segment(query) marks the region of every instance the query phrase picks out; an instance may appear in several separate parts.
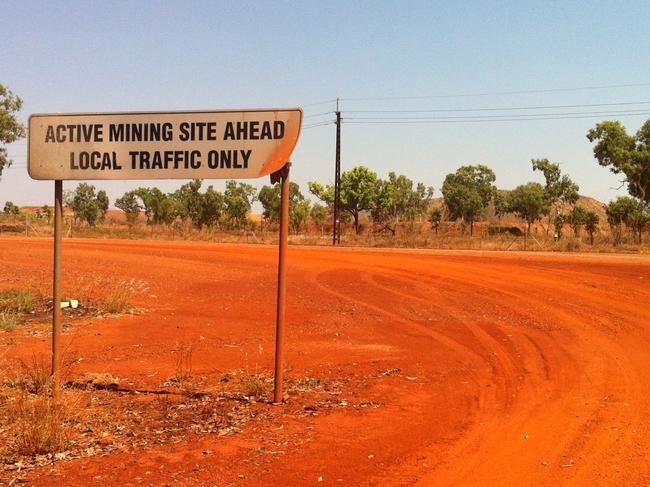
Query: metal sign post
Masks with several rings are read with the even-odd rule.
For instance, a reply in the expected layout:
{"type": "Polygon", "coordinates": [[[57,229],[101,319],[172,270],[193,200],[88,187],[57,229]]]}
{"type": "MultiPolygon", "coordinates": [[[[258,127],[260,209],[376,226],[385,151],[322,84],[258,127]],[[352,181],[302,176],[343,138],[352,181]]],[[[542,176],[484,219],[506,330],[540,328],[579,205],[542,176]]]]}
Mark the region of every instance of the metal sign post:
{"type": "Polygon", "coordinates": [[[62,192],[63,184],[62,180],[55,180],[54,215],[54,251],[53,274],[53,298],[52,303],[53,309],[52,318],[53,322],[52,341],[52,384],[54,397],[57,398],[60,391],[60,351],[59,342],[61,331],[61,258],[62,236],[62,219],[63,211],[62,192]]]}
{"type": "Polygon", "coordinates": [[[289,176],[291,163],[287,163],[282,169],[271,175],[271,184],[281,183],[281,200],[279,242],[278,275],[276,319],[276,340],[275,359],[274,382],[274,404],[282,403],[283,397],[283,345],[284,323],[286,303],[285,295],[286,285],[286,254],[288,243],[289,201],[289,176]]]}

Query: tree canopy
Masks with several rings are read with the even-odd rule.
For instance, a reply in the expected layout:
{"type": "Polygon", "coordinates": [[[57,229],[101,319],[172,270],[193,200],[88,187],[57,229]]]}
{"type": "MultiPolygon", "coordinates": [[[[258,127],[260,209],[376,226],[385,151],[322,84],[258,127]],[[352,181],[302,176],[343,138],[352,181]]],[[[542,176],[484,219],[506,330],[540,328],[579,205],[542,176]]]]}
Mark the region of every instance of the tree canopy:
{"type": "MultiPolygon", "coordinates": [[[[341,210],[350,214],[354,220],[354,224],[356,233],[360,233],[360,222],[359,220],[361,212],[370,210],[374,207],[379,189],[379,179],[376,173],[363,166],[358,166],[341,174],[341,183],[340,194],[341,210]]],[[[316,182],[309,182],[309,188],[311,193],[324,202],[331,208],[333,208],[334,198],[334,186],[330,185],[324,186],[316,182]]]]}
{"type": "Polygon", "coordinates": [[[575,237],[579,237],[582,226],[586,224],[588,220],[589,216],[589,212],[584,208],[579,206],[575,206],[566,216],[566,222],[573,228],[575,237]]]}
{"type": "Polygon", "coordinates": [[[141,207],[135,190],[126,192],[122,197],[115,200],[115,206],[121,210],[125,213],[128,224],[132,225],[136,223],[141,210],[141,207]]]}
{"type": "Polygon", "coordinates": [[[390,172],[387,180],[378,180],[377,192],[371,214],[373,222],[381,225],[395,236],[397,222],[413,222],[426,211],[433,195],[433,188],[420,183],[414,187],[414,182],[405,176],[390,172]]]}
{"type": "Polygon", "coordinates": [[[155,187],[148,188],[146,187],[140,187],[135,190],[136,195],[141,199],[148,225],[149,224],[170,224],[177,218],[177,210],[175,201],[168,195],[162,192],[159,188],[155,187]]]}
{"type": "MultiPolygon", "coordinates": [[[[301,192],[298,184],[294,182],[289,182],[289,223],[297,233],[310,215],[311,205],[301,192]]],[[[263,208],[263,216],[266,221],[271,222],[278,222],[279,220],[281,205],[281,185],[278,183],[272,186],[264,185],[259,192],[258,198],[263,208]]]]}
{"type": "Polygon", "coordinates": [[[481,216],[488,204],[494,197],[497,188],[493,184],[496,178],[494,172],[488,167],[484,165],[468,165],[459,167],[456,172],[446,176],[442,188],[443,197],[451,220],[461,219],[470,226],[470,234],[473,234],[473,224],[481,216]]]}
{"type": "Polygon", "coordinates": [[[642,126],[635,135],[629,135],[623,125],[618,121],[604,121],[588,131],[587,137],[590,142],[597,142],[593,150],[595,158],[601,166],[608,167],[613,173],[624,175],[629,194],[639,199],[646,207],[650,209],[650,118],[642,126]]]}
{"type": "Polygon", "coordinates": [[[641,243],[642,234],[644,229],[650,222],[650,214],[639,200],[629,197],[620,197],[605,206],[608,222],[612,230],[616,242],[621,240],[621,228],[623,224],[632,231],[633,238],[641,243]]]}
{"type": "Polygon", "coordinates": [[[590,238],[590,242],[593,246],[594,240],[594,233],[596,232],[599,222],[599,218],[597,214],[592,211],[587,211],[585,219],[585,227],[590,238]]]}
{"type": "Polygon", "coordinates": [[[251,211],[252,203],[256,200],[257,190],[250,184],[238,182],[234,180],[230,180],[226,182],[226,188],[224,194],[224,213],[229,222],[236,227],[241,227],[247,223],[247,214],[251,211]]]}
{"type": "Polygon", "coordinates": [[[87,222],[90,226],[94,226],[99,222],[103,221],[109,206],[109,200],[105,191],[101,190],[97,192],[95,186],[85,183],[79,183],[75,190],[66,194],[66,205],[72,209],[75,216],[75,220],[81,220],[87,222]]]}
{"type": "Polygon", "coordinates": [[[443,215],[443,211],[442,207],[438,206],[433,208],[429,214],[428,220],[431,225],[432,230],[434,231],[437,236],[439,230],[443,215]]]}
{"type": "Polygon", "coordinates": [[[7,149],[2,145],[15,142],[21,138],[25,137],[26,131],[25,126],[17,121],[16,117],[16,113],[20,111],[23,104],[22,100],[16,96],[4,86],[0,83],[0,177],[5,168],[10,166],[12,162],[8,157],[7,149]]]}
{"type": "Polygon", "coordinates": [[[540,220],[543,216],[548,214],[550,209],[550,204],[546,195],[545,188],[540,184],[535,182],[531,182],[524,185],[520,185],[510,192],[505,198],[504,208],[506,212],[511,212],[526,221],[527,225],[527,233],[530,234],[531,225],[536,221],[540,220]]]}
{"type": "Polygon", "coordinates": [[[314,224],[322,228],[327,221],[330,217],[327,207],[318,203],[314,203],[311,208],[310,212],[310,216],[314,224]]]}
{"type": "Polygon", "coordinates": [[[20,208],[15,204],[11,201],[6,201],[3,210],[4,213],[8,215],[18,215],[20,212],[20,208]]]}
{"type": "Polygon", "coordinates": [[[553,163],[546,159],[532,159],[532,166],[534,171],[541,171],[545,177],[544,195],[546,199],[551,206],[561,203],[575,204],[579,197],[579,186],[567,175],[562,175],[559,163],[553,163]]]}
{"type": "Polygon", "coordinates": [[[549,230],[553,216],[557,217],[560,211],[559,204],[568,204],[573,205],[579,200],[579,186],[567,175],[562,175],[559,163],[553,163],[545,158],[543,159],[532,159],[532,163],[533,171],[541,171],[545,177],[544,195],[550,210],[546,213],[550,216],[546,230],[547,235],[549,230]]]}

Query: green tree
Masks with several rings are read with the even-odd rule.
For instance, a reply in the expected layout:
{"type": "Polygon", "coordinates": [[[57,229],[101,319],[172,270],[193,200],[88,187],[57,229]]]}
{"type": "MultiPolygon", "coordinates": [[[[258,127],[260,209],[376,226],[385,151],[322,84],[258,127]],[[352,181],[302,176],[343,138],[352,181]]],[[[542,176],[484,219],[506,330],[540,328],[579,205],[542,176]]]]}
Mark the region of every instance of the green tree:
{"type": "Polygon", "coordinates": [[[107,194],[104,190],[97,191],[96,201],[98,214],[99,216],[97,221],[102,222],[104,221],[107,212],[110,204],[110,201],[107,194]]]}
{"type": "Polygon", "coordinates": [[[67,204],[73,211],[75,216],[75,220],[79,220],[86,221],[90,226],[94,226],[99,222],[103,221],[109,205],[109,200],[105,191],[101,190],[97,192],[95,186],[84,183],[79,183],[75,190],[67,194],[67,204]]]}
{"type": "Polygon", "coordinates": [[[219,224],[223,216],[224,210],[224,196],[222,193],[215,190],[211,184],[202,196],[202,200],[201,225],[205,225],[211,227],[219,224]]]}
{"type": "MultiPolygon", "coordinates": [[[[257,197],[263,208],[263,216],[266,221],[275,223],[279,222],[279,219],[281,207],[281,185],[277,183],[272,186],[264,185],[260,190],[257,197]]],[[[289,182],[289,190],[290,212],[297,203],[304,200],[304,197],[300,191],[298,183],[293,182],[289,182]]]]}
{"type": "Polygon", "coordinates": [[[130,226],[134,225],[136,223],[141,210],[141,207],[135,190],[126,192],[121,198],[116,199],[115,204],[116,207],[124,212],[126,216],[127,222],[130,226]]]}
{"type": "Polygon", "coordinates": [[[634,136],[628,134],[626,130],[619,121],[605,121],[596,125],[596,127],[588,131],[587,137],[590,142],[597,142],[593,150],[595,158],[601,166],[608,167],[615,174],[622,174],[630,195],[637,198],[644,204],[646,208],[650,208],[650,118],[643,125],[634,136]]]}
{"type": "Polygon", "coordinates": [[[613,238],[613,242],[615,246],[620,244],[622,236],[622,226],[624,222],[625,216],[622,205],[620,203],[620,198],[615,201],[611,201],[606,205],[604,206],[606,213],[608,222],[613,238]]]}
{"type": "Polygon", "coordinates": [[[554,224],[554,231],[556,240],[560,240],[562,238],[564,225],[567,223],[567,215],[563,213],[558,213],[555,217],[553,222],[554,224]]]}
{"type": "MultiPolygon", "coordinates": [[[[289,219],[292,229],[297,233],[306,221],[310,213],[311,205],[301,192],[298,184],[294,182],[290,182],[289,187],[289,219]]],[[[272,186],[263,186],[259,192],[258,199],[262,205],[263,209],[263,216],[265,221],[277,223],[279,219],[281,207],[281,186],[279,183],[272,186]]]]}
{"type": "Polygon", "coordinates": [[[310,215],[311,205],[310,200],[304,199],[299,201],[295,204],[290,206],[289,218],[291,227],[295,233],[299,233],[304,224],[306,223],[310,215]]]}
{"type": "Polygon", "coordinates": [[[178,214],[176,201],[169,195],[162,192],[159,188],[155,187],[150,188],[144,187],[140,187],[135,190],[135,194],[141,199],[141,206],[144,210],[148,225],[165,224],[170,225],[176,219],[178,214]]]}
{"type": "Polygon", "coordinates": [[[189,218],[195,228],[201,228],[202,224],[203,202],[203,198],[200,192],[203,180],[195,179],[183,185],[177,190],[171,196],[176,203],[176,207],[177,215],[184,221],[189,218]]]}
{"type": "Polygon", "coordinates": [[[549,213],[550,207],[549,202],[545,194],[544,188],[540,183],[531,182],[524,185],[520,185],[506,195],[505,206],[506,211],[514,214],[526,221],[527,225],[527,234],[530,235],[531,225],[549,213]]]}
{"type": "Polygon", "coordinates": [[[451,220],[461,219],[470,226],[470,235],[473,235],[473,225],[483,213],[489,202],[493,199],[497,189],[493,184],[496,178],[494,172],[488,167],[484,165],[470,166],[460,166],[456,173],[447,175],[443,184],[442,191],[446,207],[451,220]]]}
{"type": "Polygon", "coordinates": [[[650,221],[650,215],[644,206],[639,200],[629,197],[620,197],[605,206],[608,220],[614,239],[614,243],[617,244],[621,242],[622,228],[623,223],[631,231],[633,239],[639,243],[642,243],[642,235],[645,228],[650,221]]]}
{"type": "Polygon", "coordinates": [[[326,206],[322,205],[318,203],[314,203],[311,208],[310,215],[312,222],[316,225],[321,229],[321,234],[323,231],[323,227],[330,217],[330,214],[326,206]]]}
{"type": "MultiPolygon", "coordinates": [[[[272,186],[266,185],[262,186],[258,194],[258,199],[263,208],[263,213],[262,215],[265,221],[270,222],[278,222],[279,220],[281,198],[280,193],[281,189],[279,183],[272,186]]],[[[291,186],[296,183],[290,182],[290,194],[291,192],[291,186]]]]}
{"type": "Polygon", "coordinates": [[[142,210],[144,210],[147,225],[152,223],[153,210],[152,205],[152,201],[151,188],[140,187],[134,190],[134,194],[139,198],[141,202],[140,206],[142,210]]]}
{"type": "MultiPolygon", "coordinates": [[[[372,209],[376,200],[379,187],[379,180],[376,173],[363,166],[358,166],[341,174],[341,179],[340,198],[341,210],[349,214],[353,219],[356,233],[359,234],[361,230],[360,223],[360,216],[363,211],[367,211],[372,209]]],[[[332,209],[334,201],[334,188],[331,184],[324,187],[319,183],[313,182],[309,182],[309,188],[311,193],[324,202],[332,209]]]]}
{"type": "Polygon", "coordinates": [[[590,244],[593,245],[594,241],[594,234],[597,230],[599,222],[599,218],[597,214],[592,211],[587,211],[585,222],[585,228],[589,236],[590,240],[590,244]]]}
{"type": "Polygon", "coordinates": [[[588,216],[588,211],[584,208],[579,206],[575,206],[566,216],[566,221],[572,228],[574,232],[575,237],[579,237],[582,226],[586,224],[588,216]]]}
{"type": "Polygon", "coordinates": [[[20,212],[20,208],[12,202],[7,200],[4,206],[3,212],[8,215],[18,215],[20,212]]]}
{"type": "Polygon", "coordinates": [[[45,217],[47,220],[47,224],[49,225],[53,216],[54,211],[53,208],[49,207],[50,206],[46,204],[44,205],[43,205],[41,209],[42,213],[45,217]]]}
{"type": "Polygon", "coordinates": [[[546,231],[547,235],[550,227],[552,218],[559,214],[559,206],[562,204],[568,204],[573,205],[578,201],[579,195],[579,186],[571,180],[569,176],[561,174],[561,170],[559,164],[550,162],[547,158],[543,159],[532,159],[532,166],[534,171],[541,171],[545,177],[544,195],[549,207],[548,215],[549,219],[546,231]]]}
{"type": "Polygon", "coordinates": [[[508,212],[507,198],[508,192],[503,190],[496,190],[493,199],[495,214],[498,218],[504,215],[508,212]]]}
{"type": "Polygon", "coordinates": [[[442,207],[435,207],[430,211],[428,220],[430,224],[436,235],[438,235],[439,228],[442,220],[443,212],[442,207]]]}
{"type": "Polygon", "coordinates": [[[0,84],[0,178],[4,169],[12,164],[12,160],[8,158],[8,154],[7,150],[3,145],[15,142],[21,138],[25,137],[26,131],[25,126],[17,121],[15,114],[21,110],[23,103],[21,99],[15,95],[4,86],[0,84]]]}
{"type": "Polygon", "coordinates": [[[403,175],[397,175],[390,171],[388,180],[379,180],[377,194],[371,212],[373,222],[383,225],[384,229],[395,235],[397,225],[400,221],[413,222],[426,211],[433,194],[433,188],[427,188],[420,182],[414,189],[413,181],[403,175]]]}
{"type": "Polygon", "coordinates": [[[224,194],[224,204],[225,208],[224,212],[226,217],[233,226],[240,228],[246,224],[248,214],[251,210],[252,204],[256,199],[257,192],[252,185],[245,183],[238,183],[233,180],[226,181],[226,188],[224,194]]]}

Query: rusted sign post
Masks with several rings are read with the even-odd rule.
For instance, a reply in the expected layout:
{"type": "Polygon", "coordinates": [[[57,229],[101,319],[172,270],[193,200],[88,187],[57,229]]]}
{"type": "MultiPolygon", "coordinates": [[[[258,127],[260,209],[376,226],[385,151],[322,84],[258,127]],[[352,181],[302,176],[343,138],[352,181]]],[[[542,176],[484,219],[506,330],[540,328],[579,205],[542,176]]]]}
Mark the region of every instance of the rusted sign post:
{"type": "Polygon", "coordinates": [[[60,390],[60,347],[59,342],[61,330],[61,251],[62,241],[63,189],[63,182],[60,180],[55,180],[54,209],[54,251],[53,274],[53,297],[52,304],[53,308],[52,317],[52,367],[53,393],[56,399],[60,390]]]}
{"type": "Polygon", "coordinates": [[[286,268],[286,254],[288,242],[289,200],[289,182],[290,164],[288,163],[279,171],[271,175],[271,184],[281,183],[281,200],[279,242],[278,275],[276,317],[276,347],[274,377],[274,403],[278,403],[282,402],[283,396],[283,349],[285,306],[285,298],[286,282],[285,278],[286,268]]]}
{"type": "Polygon", "coordinates": [[[277,295],[274,403],[282,402],[283,356],[283,337],[285,310],[285,282],[289,208],[289,160],[299,138],[303,115],[302,109],[284,109],[170,112],[154,112],[43,114],[32,115],[29,120],[28,153],[28,172],[34,180],[55,180],[52,367],[53,389],[56,398],[60,390],[61,278],[62,187],[64,180],[192,179],[246,179],[271,175],[271,183],[281,183],[281,206],[277,295]]]}

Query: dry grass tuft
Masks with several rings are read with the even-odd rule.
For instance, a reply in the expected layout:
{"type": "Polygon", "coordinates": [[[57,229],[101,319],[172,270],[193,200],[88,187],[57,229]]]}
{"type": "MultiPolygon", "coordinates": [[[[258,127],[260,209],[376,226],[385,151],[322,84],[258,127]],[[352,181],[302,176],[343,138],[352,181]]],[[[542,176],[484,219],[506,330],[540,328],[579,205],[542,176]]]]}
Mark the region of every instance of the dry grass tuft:
{"type": "Polygon", "coordinates": [[[20,374],[17,383],[19,387],[32,394],[46,394],[50,392],[51,378],[51,364],[44,356],[32,355],[31,361],[27,362],[21,359],[19,363],[20,365],[20,374]]]}
{"type": "Polygon", "coordinates": [[[0,382],[0,436],[4,441],[0,442],[0,457],[28,456],[64,451],[66,438],[65,421],[68,409],[65,400],[56,402],[49,396],[51,380],[47,360],[35,354],[29,362],[19,361],[15,367],[2,362],[0,382]]]}
{"type": "Polygon", "coordinates": [[[254,374],[249,374],[241,379],[241,384],[243,388],[244,395],[258,399],[265,399],[269,393],[271,388],[272,379],[269,375],[261,373],[256,373],[254,374]]]}
{"type": "Polygon", "coordinates": [[[10,429],[9,442],[5,446],[7,453],[17,455],[35,455],[63,451],[65,444],[65,438],[64,421],[66,416],[64,404],[56,403],[49,397],[30,394],[24,390],[19,390],[4,400],[3,408],[4,422],[10,429]]]}
{"type": "Polygon", "coordinates": [[[132,306],[131,301],[131,293],[128,289],[120,287],[116,287],[109,292],[106,296],[97,303],[98,311],[103,314],[123,314],[131,311],[132,306]]]}
{"type": "Polygon", "coordinates": [[[99,314],[110,315],[133,313],[135,310],[132,302],[134,295],[147,291],[147,286],[144,282],[134,279],[117,281],[99,276],[92,276],[81,280],[71,297],[78,299],[84,305],[97,311],[99,314]]]}
{"type": "Polygon", "coordinates": [[[12,311],[8,311],[6,312],[0,312],[0,330],[11,331],[15,329],[19,324],[19,318],[17,313],[12,311]]]}
{"type": "Polygon", "coordinates": [[[186,395],[194,393],[195,386],[193,378],[193,349],[190,344],[186,347],[182,346],[177,347],[176,366],[175,375],[174,379],[178,384],[179,389],[186,395]]]}

